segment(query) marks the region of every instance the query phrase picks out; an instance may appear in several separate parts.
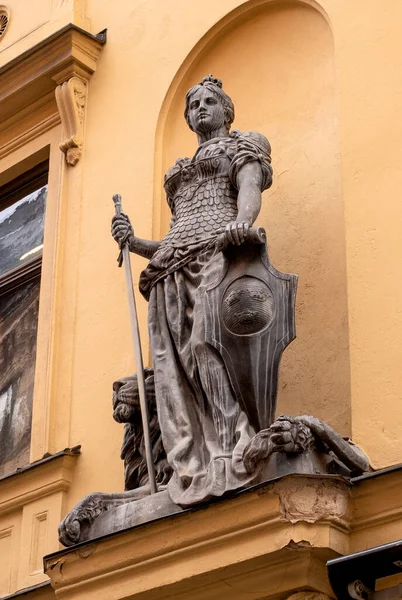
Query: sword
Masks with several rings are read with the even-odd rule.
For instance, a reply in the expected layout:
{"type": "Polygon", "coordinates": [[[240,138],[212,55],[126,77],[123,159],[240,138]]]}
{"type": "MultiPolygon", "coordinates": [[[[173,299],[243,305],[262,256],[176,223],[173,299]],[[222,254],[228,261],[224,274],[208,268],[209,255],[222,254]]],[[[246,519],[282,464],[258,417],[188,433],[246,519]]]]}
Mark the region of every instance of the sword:
{"type": "MultiPolygon", "coordinates": [[[[156,493],[157,491],[155,472],[152,456],[152,451],[150,435],[148,407],[146,399],[145,381],[140,336],[133,283],[129,251],[127,244],[127,239],[123,239],[120,245],[119,266],[124,265],[129,309],[130,321],[135,360],[137,368],[137,377],[141,412],[147,468],[149,479],[151,494],[156,493]]],[[[122,212],[122,203],[120,194],[114,194],[113,199],[115,206],[116,216],[122,212]]]]}

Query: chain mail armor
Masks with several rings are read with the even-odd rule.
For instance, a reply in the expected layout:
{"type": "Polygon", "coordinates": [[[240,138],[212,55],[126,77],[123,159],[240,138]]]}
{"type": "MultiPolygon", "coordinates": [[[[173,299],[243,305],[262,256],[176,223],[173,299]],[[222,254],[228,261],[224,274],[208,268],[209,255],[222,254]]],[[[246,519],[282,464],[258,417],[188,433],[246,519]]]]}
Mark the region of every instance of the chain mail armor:
{"type": "Polygon", "coordinates": [[[236,219],[237,211],[237,194],[228,177],[229,163],[227,156],[222,155],[215,158],[202,159],[183,169],[168,182],[166,187],[174,191],[172,202],[174,207],[173,212],[173,226],[163,240],[162,245],[168,245],[176,247],[187,246],[192,243],[209,239],[215,236],[228,223],[236,219]]]}
{"type": "Polygon", "coordinates": [[[227,138],[218,138],[202,144],[192,160],[187,158],[178,160],[174,166],[167,172],[164,184],[169,205],[172,211],[172,228],[161,242],[161,246],[181,247],[211,239],[224,230],[225,226],[236,219],[238,211],[236,181],[238,170],[247,162],[257,160],[261,163],[264,177],[264,189],[271,181],[269,144],[263,136],[251,132],[243,134],[236,131],[227,138]]]}
{"type": "Polygon", "coordinates": [[[219,233],[225,230],[226,225],[236,220],[238,212],[237,201],[237,175],[244,164],[256,161],[260,163],[262,175],[262,190],[268,188],[272,181],[272,173],[269,141],[262,135],[254,132],[241,133],[235,130],[228,137],[212,139],[200,145],[193,158],[180,158],[166,173],[164,185],[169,206],[172,212],[171,229],[159,244],[146,269],[141,273],[139,289],[148,301],[151,290],[158,281],[162,280],[208,250],[212,253],[212,246],[219,233]]]}

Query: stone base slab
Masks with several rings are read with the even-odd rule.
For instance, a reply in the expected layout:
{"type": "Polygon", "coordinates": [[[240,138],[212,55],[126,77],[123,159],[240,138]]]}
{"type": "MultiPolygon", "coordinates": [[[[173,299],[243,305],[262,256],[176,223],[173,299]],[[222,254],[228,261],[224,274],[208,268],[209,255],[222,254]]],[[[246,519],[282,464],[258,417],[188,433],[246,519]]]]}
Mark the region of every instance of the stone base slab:
{"type": "MultiPolygon", "coordinates": [[[[81,526],[79,542],[85,542],[118,532],[138,525],[153,521],[179,513],[190,509],[183,509],[172,502],[167,490],[165,490],[138,500],[132,500],[125,504],[109,508],[106,512],[101,513],[89,524],[84,522],[81,526]]],[[[326,455],[315,451],[310,451],[299,454],[289,455],[282,453],[275,453],[269,458],[260,474],[258,483],[267,484],[289,475],[325,475],[326,471],[326,455]]],[[[228,498],[246,492],[247,489],[233,493],[228,498]]],[[[335,484],[331,482],[332,488],[336,488],[335,484]]],[[[324,510],[329,510],[327,506],[324,510]]]]}
{"type": "MultiPolygon", "coordinates": [[[[85,542],[45,557],[45,569],[59,600],[207,600],[229,598],[233,600],[288,600],[297,593],[297,600],[325,600],[334,597],[327,576],[326,561],[332,558],[402,538],[402,466],[390,469],[357,478],[350,483],[340,476],[289,475],[244,491],[234,497],[136,526],[89,542],[85,542]]],[[[160,507],[167,506],[162,500],[160,507]]]]}
{"type": "Polygon", "coordinates": [[[82,526],[81,537],[82,541],[87,541],[124,530],[144,523],[153,521],[182,512],[183,510],[171,501],[167,491],[165,490],[135,501],[119,506],[113,508],[99,515],[90,526],[82,526]]]}

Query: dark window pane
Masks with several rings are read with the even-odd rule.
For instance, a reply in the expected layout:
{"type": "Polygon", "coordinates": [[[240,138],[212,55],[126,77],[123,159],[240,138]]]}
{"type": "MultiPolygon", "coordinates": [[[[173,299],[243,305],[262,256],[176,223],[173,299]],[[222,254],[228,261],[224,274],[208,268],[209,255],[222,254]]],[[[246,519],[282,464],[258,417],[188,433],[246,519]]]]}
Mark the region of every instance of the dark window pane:
{"type": "Polygon", "coordinates": [[[45,209],[47,193],[47,186],[44,186],[13,203],[0,211],[0,277],[6,272],[19,266],[40,255],[43,239],[45,209]]]}
{"type": "Polygon", "coordinates": [[[38,279],[25,284],[10,292],[0,296],[0,476],[7,474],[29,463],[31,431],[33,389],[36,349],[36,342],[40,283],[38,279]]]}

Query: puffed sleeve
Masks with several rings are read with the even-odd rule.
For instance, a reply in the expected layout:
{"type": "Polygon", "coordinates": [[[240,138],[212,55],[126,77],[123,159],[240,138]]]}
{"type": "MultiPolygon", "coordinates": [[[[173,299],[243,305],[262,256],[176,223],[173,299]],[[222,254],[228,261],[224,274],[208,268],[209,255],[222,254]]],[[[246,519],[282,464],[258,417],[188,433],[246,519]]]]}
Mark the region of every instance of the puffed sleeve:
{"type": "Polygon", "coordinates": [[[165,175],[164,180],[164,190],[165,188],[167,202],[171,210],[173,218],[175,218],[175,212],[174,199],[177,188],[180,182],[180,174],[182,167],[188,165],[190,161],[190,159],[186,157],[184,158],[178,158],[173,166],[169,168],[165,175]]]}
{"type": "Polygon", "coordinates": [[[237,177],[240,170],[246,163],[257,161],[261,164],[262,178],[261,191],[269,188],[272,183],[272,175],[273,171],[271,165],[271,147],[266,137],[256,132],[236,132],[237,144],[237,150],[232,160],[229,171],[229,176],[232,184],[237,188],[237,177]]]}

